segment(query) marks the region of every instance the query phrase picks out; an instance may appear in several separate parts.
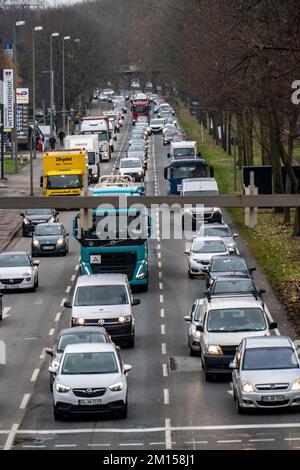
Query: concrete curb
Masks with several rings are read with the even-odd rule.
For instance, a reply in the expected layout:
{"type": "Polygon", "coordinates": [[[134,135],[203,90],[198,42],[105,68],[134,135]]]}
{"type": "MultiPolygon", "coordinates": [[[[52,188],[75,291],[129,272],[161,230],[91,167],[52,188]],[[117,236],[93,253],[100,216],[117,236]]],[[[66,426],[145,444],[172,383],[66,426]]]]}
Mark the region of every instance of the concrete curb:
{"type": "Polygon", "coordinates": [[[6,250],[7,248],[17,236],[21,229],[21,223],[20,221],[17,225],[10,233],[7,240],[5,241],[3,245],[0,242],[0,251],[2,252],[6,250]]]}

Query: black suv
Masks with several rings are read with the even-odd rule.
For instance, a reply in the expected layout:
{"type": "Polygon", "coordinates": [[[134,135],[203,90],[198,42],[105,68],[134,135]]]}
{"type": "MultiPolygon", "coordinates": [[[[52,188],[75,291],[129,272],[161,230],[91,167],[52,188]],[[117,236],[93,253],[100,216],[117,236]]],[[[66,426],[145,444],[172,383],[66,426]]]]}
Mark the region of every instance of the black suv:
{"type": "Polygon", "coordinates": [[[22,234],[24,237],[32,235],[35,229],[36,225],[43,223],[51,223],[59,221],[57,217],[58,213],[55,209],[41,208],[43,209],[35,208],[33,209],[29,209],[24,213],[20,214],[23,219],[22,222],[22,234]]]}

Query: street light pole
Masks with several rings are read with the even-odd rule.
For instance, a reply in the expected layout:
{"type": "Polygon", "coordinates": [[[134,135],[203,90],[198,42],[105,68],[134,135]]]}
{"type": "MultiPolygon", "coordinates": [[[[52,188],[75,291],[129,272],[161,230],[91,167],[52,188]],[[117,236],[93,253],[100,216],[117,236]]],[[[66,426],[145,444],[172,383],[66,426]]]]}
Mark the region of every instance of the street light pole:
{"type": "Polygon", "coordinates": [[[50,36],[50,131],[52,134],[53,130],[53,118],[54,98],[54,81],[53,62],[52,42],[52,37],[58,37],[60,33],[52,33],[50,36]]]}
{"type": "Polygon", "coordinates": [[[63,130],[65,133],[65,111],[66,113],[65,104],[65,48],[64,43],[65,45],[65,40],[70,40],[71,38],[71,36],[65,36],[63,37],[62,46],[62,76],[63,88],[62,92],[63,104],[63,110],[62,108],[63,114],[63,130]]]}
{"type": "Polygon", "coordinates": [[[17,173],[17,165],[18,151],[17,128],[17,117],[16,96],[17,74],[17,48],[16,43],[17,39],[17,33],[16,28],[25,25],[25,21],[18,21],[14,23],[13,30],[13,53],[14,71],[13,75],[14,89],[14,103],[13,107],[14,117],[14,128],[11,130],[12,134],[11,136],[12,152],[14,154],[15,166],[15,173],[17,173]]]}
{"type": "MultiPolygon", "coordinates": [[[[32,35],[32,61],[33,59],[32,66],[32,85],[33,107],[33,128],[31,138],[33,150],[34,158],[36,158],[36,120],[35,116],[36,112],[36,104],[35,81],[35,31],[39,31],[43,30],[43,26],[38,26],[33,28],[32,35]]],[[[30,196],[33,196],[33,169],[32,152],[31,150],[30,159],[30,196]]]]}

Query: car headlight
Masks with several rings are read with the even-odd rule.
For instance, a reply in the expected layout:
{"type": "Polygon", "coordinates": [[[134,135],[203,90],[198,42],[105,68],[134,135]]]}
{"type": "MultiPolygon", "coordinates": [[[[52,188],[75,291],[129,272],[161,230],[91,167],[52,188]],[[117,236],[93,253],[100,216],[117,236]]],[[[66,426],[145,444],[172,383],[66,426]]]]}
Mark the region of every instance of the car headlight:
{"type": "Polygon", "coordinates": [[[27,224],[25,225],[32,223],[25,217],[23,222],[25,223],[23,224],[27,224]]]}
{"type": "Polygon", "coordinates": [[[129,316],[120,316],[118,319],[119,323],[130,323],[131,319],[131,315],[127,315],[129,316]]]}
{"type": "Polygon", "coordinates": [[[64,243],[64,239],[63,238],[59,238],[57,241],[58,246],[59,245],[63,245],[64,243]]]}
{"type": "Polygon", "coordinates": [[[218,345],[208,345],[207,348],[207,353],[210,355],[221,355],[223,354],[222,351],[221,347],[218,345]]]}
{"type": "Polygon", "coordinates": [[[32,268],[31,270],[30,268],[26,270],[23,274],[23,276],[31,276],[32,274],[32,268]]]}
{"type": "Polygon", "coordinates": [[[38,247],[40,244],[39,240],[35,239],[33,241],[33,245],[36,247],[38,247]]]}
{"type": "Polygon", "coordinates": [[[217,212],[221,212],[221,209],[217,207],[215,207],[214,209],[213,207],[213,212],[216,213],[217,212]]]}
{"type": "Polygon", "coordinates": [[[62,384],[57,383],[56,386],[56,391],[59,393],[66,393],[70,391],[71,389],[70,387],[62,385],[62,384]]]}
{"type": "Polygon", "coordinates": [[[197,331],[196,325],[192,325],[191,330],[192,335],[198,337],[202,336],[201,335],[201,332],[199,331],[197,331]]]}
{"type": "Polygon", "coordinates": [[[80,326],[84,325],[85,321],[83,318],[73,318],[72,321],[73,324],[82,325],[80,326]]]}
{"type": "Polygon", "coordinates": [[[138,175],[141,176],[142,174],[142,172],[138,172],[138,175]]]}
{"type": "Polygon", "coordinates": [[[114,384],[108,387],[111,391],[119,391],[123,390],[124,386],[124,383],[123,382],[119,382],[119,383],[114,384]]]}
{"type": "Polygon", "coordinates": [[[295,379],[292,383],[291,390],[298,391],[300,390],[300,381],[299,379],[295,379]]]}
{"type": "Polygon", "coordinates": [[[252,382],[246,381],[242,381],[241,384],[244,392],[248,393],[250,392],[254,392],[254,389],[251,383],[252,382]]]}

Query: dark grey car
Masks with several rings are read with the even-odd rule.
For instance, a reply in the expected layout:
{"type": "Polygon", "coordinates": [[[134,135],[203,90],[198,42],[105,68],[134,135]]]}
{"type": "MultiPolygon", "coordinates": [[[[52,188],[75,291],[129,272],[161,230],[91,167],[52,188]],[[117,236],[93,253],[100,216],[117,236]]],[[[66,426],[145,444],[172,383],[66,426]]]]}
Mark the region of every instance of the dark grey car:
{"type": "Polygon", "coordinates": [[[41,224],[36,227],[33,235],[32,242],[32,257],[36,256],[52,254],[60,254],[65,256],[69,249],[69,233],[67,233],[62,223],[52,223],[50,224],[41,224]]]}

